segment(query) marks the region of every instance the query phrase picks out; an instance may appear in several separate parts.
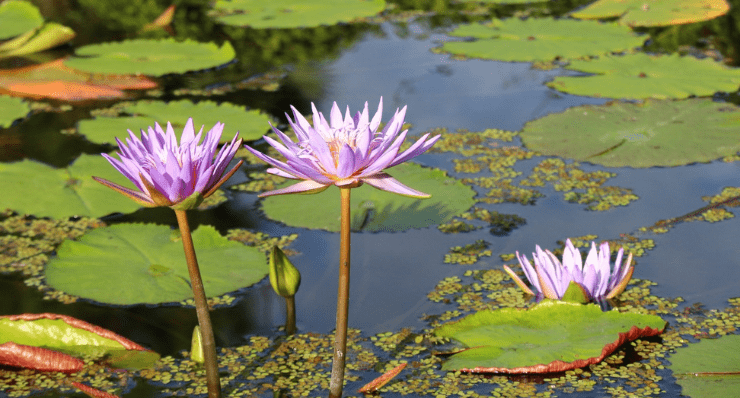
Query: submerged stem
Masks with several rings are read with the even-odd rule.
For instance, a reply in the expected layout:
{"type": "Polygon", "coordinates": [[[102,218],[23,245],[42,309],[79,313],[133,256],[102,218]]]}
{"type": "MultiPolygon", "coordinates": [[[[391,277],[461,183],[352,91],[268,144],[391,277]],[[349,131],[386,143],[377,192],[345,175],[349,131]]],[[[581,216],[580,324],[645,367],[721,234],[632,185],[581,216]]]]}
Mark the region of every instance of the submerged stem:
{"type": "Polygon", "coordinates": [[[342,395],[346,353],[348,314],[349,292],[350,264],[350,188],[344,188],[340,187],[341,200],[340,257],[338,287],[337,308],[334,352],[330,384],[330,398],[340,398],[342,395]]]}
{"type": "Polygon", "coordinates": [[[185,210],[175,210],[181,235],[184,250],[187,262],[190,279],[193,291],[197,317],[201,333],[204,358],[204,364],[206,371],[208,394],[208,398],[220,398],[221,392],[214,334],[211,323],[207,301],[198,265],[186,212],[185,210]]]}

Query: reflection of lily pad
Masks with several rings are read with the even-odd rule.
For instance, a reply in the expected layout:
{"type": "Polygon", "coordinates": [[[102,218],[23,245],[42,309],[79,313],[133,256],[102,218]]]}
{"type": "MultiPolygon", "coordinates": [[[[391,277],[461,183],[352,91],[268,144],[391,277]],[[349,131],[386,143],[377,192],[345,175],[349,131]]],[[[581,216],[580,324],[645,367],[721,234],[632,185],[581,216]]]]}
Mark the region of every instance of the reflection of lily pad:
{"type": "Polygon", "coordinates": [[[673,98],[680,99],[692,96],[709,96],[719,91],[732,92],[737,90],[740,85],[740,70],[728,68],[710,58],[700,60],[690,56],[680,56],[676,54],[668,56],[654,56],[640,53],[626,56],[604,56],[596,60],[586,61],[575,60],[566,68],[596,74],[595,76],[558,76],[548,86],[567,93],[586,96],[635,99],[652,98],[673,98]]]}
{"type": "Polygon", "coordinates": [[[712,19],[725,14],[729,11],[730,5],[724,0],[599,0],[584,8],[570,15],[576,18],[587,19],[596,19],[620,17],[619,22],[624,25],[645,27],[650,26],[662,26],[692,23],[712,19]]]}
{"type": "Polygon", "coordinates": [[[40,27],[44,21],[37,7],[28,2],[16,0],[10,1],[0,2],[0,40],[13,37],[34,29],[40,27]]]}
{"type": "Polygon", "coordinates": [[[141,207],[131,200],[94,181],[91,176],[95,175],[126,186],[131,184],[100,155],[81,155],[74,163],[66,168],[59,169],[31,160],[25,160],[20,162],[0,164],[0,192],[3,192],[3,206],[25,214],[31,214],[41,217],[63,218],[73,216],[99,217],[116,212],[129,213],[141,207]]]}
{"type": "Polygon", "coordinates": [[[438,336],[452,338],[470,348],[455,354],[443,364],[442,370],[459,370],[477,372],[540,373],[558,372],[598,363],[624,343],[642,337],[659,335],[668,324],[658,316],[632,313],[623,313],[616,311],[602,312],[597,304],[586,305],[554,301],[545,301],[527,311],[509,308],[481,311],[454,322],[443,325],[434,332],[438,336]]]}
{"type": "Polygon", "coordinates": [[[520,134],[524,145],[528,148],[548,156],[552,155],[583,161],[587,161],[611,167],[633,167],[674,166],[697,162],[706,162],[737,153],[740,149],[737,131],[740,126],[740,108],[731,104],[714,102],[707,99],[694,99],[683,101],[648,101],[643,104],[614,102],[604,106],[584,106],[571,108],[562,113],[550,115],[526,124],[520,134]]]}
{"type": "Polygon", "coordinates": [[[181,133],[188,118],[193,117],[196,130],[204,125],[204,133],[213,127],[217,121],[226,124],[220,142],[227,142],[231,140],[236,132],[239,131],[239,137],[247,141],[256,140],[266,133],[269,128],[270,117],[257,110],[247,110],[242,106],[226,103],[218,104],[211,101],[201,101],[196,104],[188,100],[173,101],[167,102],[145,100],[116,107],[120,111],[134,116],[113,118],[101,116],[91,120],[81,120],[78,125],[78,132],[86,136],[88,140],[97,143],[115,143],[115,137],[123,138],[128,136],[127,129],[138,135],[141,129],[147,130],[156,121],[166,128],[167,121],[171,122],[176,132],[181,133]]]}
{"type": "Polygon", "coordinates": [[[305,0],[298,2],[291,0],[273,0],[269,1],[257,0],[218,0],[215,4],[214,11],[217,20],[224,24],[238,26],[247,26],[258,29],[267,28],[286,28],[313,27],[321,25],[332,25],[342,22],[348,22],[360,18],[374,16],[385,8],[385,0],[305,0]]]}
{"type": "Polygon", "coordinates": [[[716,339],[705,339],[699,342],[677,350],[669,359],[672,364],[669,368],[673,371],[678,383],[683,388],[682,394],[694,398],[726,397],[735,396],[740,389],[740,335],[729,335],[716,339]]]}
{"type": "Polygon", "coordinates": [[[138,74],[159,76],[171,73],[181,73],[215,67],[229,62],[235,58],[235,52],[230,43],[226,42],[220,47],[214,43],[200,43],[190,40],[178,42],[173,39],[159,40],[136,39],[119,42],[113,42],[88,45],[75,49],[75,56],[64,61],[65,65],[80,70],[96,73],[121,74],[138,74]]]}
{"type": "MultiPolygon", "coordinates": [[[[472,199],[475,194],[473,190],[440,170],[423,168],[412,164],[402,164],[388,170],[389,174],[403,183],[418,190],[433,195],[428,199],[415,199],[379,190],[368,185],[352,190],[352,229],[371,231],[400,231],[412,228],[420,228],[442,223],[469,209],[476,202],[472,199]]],[[[269,218],[294,226],[338,231],[340,226],[339,193],[334,189],[329,189],[321,193],[310,195],[285,195],[266,198],[261,206],[269,218]]],[[[295,183],[291,181],[278,187],[295,183]]]]}
{"type": "Polygon", "coordinates": [[[521,20],[517,17],[504,20],[494,20],[488,25],[473,24],[460,26],[448,34],[452,36],[465,37],[474,37],[475,41],[445,42],[441,50],[455,54],[462,54],[469,57],[492,59],[507,61],[550,61],[556,58],[572,59],[605,54],[612,52],[628,50],[642,45],[645,39],[634,34],[631,29],[613,24],[607,24],[590,21],[562,20],[555,20],[551,18],[521,20]]]}
{"type": "MultiPolygon", "coordinates": [[[[65,241],[58,250],[57,257],[50,261],[46,269],[46,280],[49,285],[66,293],[101,302],[123,305],[142,303],[152,303],[179,302],[192,297],[187,265],[179,237],[167,226],[136,224],[119,224],[89,232],[76,241],[65,241]]],[[[257,249],[227,239],[219,234],[213,227],[203,225],[193,232],[193,241],[196,249],[205,290],[210,298],[255,284],[268,274],[268,266],[264,254],[257,249]]]]}
{"type": "Polygon", "coordinates": [[[17,98],[8,97],[4,96],[0,96],[0,128],[8,127],[16,120],[25,117],[30,112],[30,108],[27,103],[17,98]]]}

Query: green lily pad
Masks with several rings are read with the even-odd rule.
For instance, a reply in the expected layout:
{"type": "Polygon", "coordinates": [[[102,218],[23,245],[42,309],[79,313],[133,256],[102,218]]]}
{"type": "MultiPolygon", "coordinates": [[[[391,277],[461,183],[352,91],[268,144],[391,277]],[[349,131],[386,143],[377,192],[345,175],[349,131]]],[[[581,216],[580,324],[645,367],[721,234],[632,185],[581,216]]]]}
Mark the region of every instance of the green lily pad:
{"type": "Polygon", "coordinates": [[[521,4],[536,3],[540,3],[550,1],[548,0],[456,0],[456,2],[469,3],[473,2],[477,3],[481,3],[506,4],[521,4]]]}
{"type": "Polygon", "coordinates": [[[71,28],[55,23],[46,23],[42,27],[30,31],[25,34],[7,42],[0,44],[0,58],[15,56],[21,56],[38,52],[53,48],[69,41],[74,38],[76,34],[71,28]]]}
{"type": "Polygon", "coordinates": [[[260,0],[218,0],[215,4],[213,14],[219,22],[227,25],[251,27],[256,29],[271,28],[287,28],[314,27],[322,25],[332,25],[342,22],[349,22],[357,19],[376,15],[385,9],[385,0],[306,0],[299,2],[291,0],[274,0],[267,2],[260,0]]]}
{"type": "Polygon", "coordinates": [[[23,99],[4,96],[0,96],[0,128],[4,128],[10,126],[14,121],[25,117],[31,110],[27,103],[22,100],[23,99]]]}
{"type": "Polygon", "coordinates": [[[683,101],[647,101],[643,104],[613,102],[603,106],[584,106],[571,108],[559,114],[552,114],[526,124],[520,134],[523,143],[528,149],[539,152],[547,156],[557,156],[595,163],[610,167],[629,167],[641,168],[657,166],[675,166],[698,162],[707,162],[740,152],[740,142],[737,138],[740,125],[740,108],[732,104],[714,102],[708,99],[694,99],[683,101]]]}
{"type": "Polygon", "coordinates": [[[626,56],[604,56],[598,59],[589,61],[573,60],[566,68],[596,74],[592,76],[558,76],[548,86],[567,93],[585,96],[612,98],[641,99],[649,98],[664,99],[668,98],[681,99],[691,96],[709,96],[719,91],[730,92],[737,91],[740,84],[740,69],[727,67],[709,58],[701,60],[690,56],[680,56],[676,54],[664,56],[655,56],[640,53],[626,56]]]}
{"type": "Polygon", "coordinates": [[[214,43],[201,43],[190,40],[178,42],[173,39],[155,40],[138,39],[119,42],[113,42],[88,45],[76,49],[75,56],[63,61],[66,66],[76,69],[96,73],[119,74],[139,74],[157,76],[173,73],[181,73],[215,67],[229,62],[235,58],[235,51],[230,43],[226,42],[220,47],[214,43]]]}
{"type": "MultiPolygon", "coordinates": [[[[442,223],[467,210],[474,205],[475,192],[469,187],[449,176],[443,170],[426,168],[414,164],[404,163],[389,169],[388,173],[407,186],[431,195],[430,199],[415,199],[387,192],[368,186],[352,189],[351,202],[352,229],[356,231],[401,231],[413,228],[421,228],[442,223]]],[[[328,189],[320,193],[308,195],[285,195],[266,197],[261,206],[268,218],[293,226],[334,231],[339,231],[340,223],[340,206],[338,190],[328,189]]],[[[280,188],[295,183],[293,180],[278,186],[280,188]]]]}
{"type": "Polygon", "coordinates": [[[81,120],[78,124],[78,132],[86,136],[88,140],[97,143],[115,143],[115,137],[123,138],[128,136],[127,129],[138,135],[141,129],[147,130],[148,126],[154,126],[155,121],[164,127],[169,120],[172,124],[179,137],[188,118],[193,118],[196,129],[204,125],[204,134],[218,122],[224,123],[225,127],[220,142],[229,142],[239,130],[239,137],[247,141],[257,140],[268,131],[271,118],[257,110],[248,110],[243,106],[226,103],[218,104],[212,101],[202,101],[195,103],[188,100],[172,101],[168,102],[144,100],[125,104],[115,108],[121,112],[132,115],[124,117],[105,117],[101,116],[90,120],[81,120]]]}
{"type": "Polygon", "coordinates": [[[556,58],[573,59],[600,55],[618,51],[623,51],[642,46],[646,37],[639,37],[627,27],[591,21],[564,20],[556,20],[549,18],[522,20],[518,18],[511,18],[504,20],[494,20],[486,25],[477,24],[461,25],[448,35],[462,37],[474,37],[475,41],[457,41],[444,43],[441,50],[455,54],[461,54],[469,57],[491,59],[506,61],[550,61],[556,58]]]}
{"type": "Polygon", "coordinates": [[[570,15],[575,18],[588,19],[595,19],[619,17],[619,23],[624,25],[645,27],[674,25],[691,23],[709,20],[725,14],[729,11],[730,5],[724,0],[599,0],[586,7],[570,15]]]}
{"type": "Polygon", "coordinates": [[[668,360],[673,364],[669,366],[677,380],[678,384],[682,386],[682,394],[693,398],[728,397],[736,395],[740,388],[740,335],[727,335],[717,339],[704,339],[699,342],[677,350],[668,360]]]}
{"type": "Polygon", "coordinates": [[[528,310],[522,310],[509,308],[479,311],[460,320],[446,324],[435,330],[437,336],[455,339],[469,348],[453,355],[443,365],[441,369],[479,372],[528,373],[544,373],[564,371],[598,363],[624,343],[642,337],[661,334],[667,323],[658,316],[633,313],[622,313],[616,310],[603,313],[599,306],[594,304],[587,305],[547,300],[528,310]]]}
{"type": "Polygon", "coordinates": [[[101,155],[81,155],[71,166],[59,169],[28,159],[13,163],[0,163],[0,191],[4,192],[3,197],[3,206],[25,214],[31,214],[41,217],[64,218],[72,216],[87,216],[97,218],[116,212],[129,213],[137,210],[140,206],[124,196],[115,192],[92,179],[92,175],[101,177],[125,186],[132,184],[114,168],[101,155]]]}
{"type": "Polygon", "coordinates": [[[17,36],[41,26],[45,22],[37,7],[26,1],[14,0],[9,0],[0,3],[0,39],[6,39],[17,36]]]}
{"type": "MultiPolygon", "coordinates": [[[[167,226],[139,224],[118,224],[109,227],[93,230],[75,241],[67,240],[58,248],[57,257],[50,261],[45,270],[47,283],[52,287],[65,293],[100,302],[119,305],[148,304],[179,302],[193,297],[187,266],[181,240],[178,235],[167,226]]],[[[211,226],[201,225],[192,235],[206,294],[212,298],[253,284],[264,278],[269,271],[265,255],[257,249],[229,240],[222,236],[211,226]]]]}

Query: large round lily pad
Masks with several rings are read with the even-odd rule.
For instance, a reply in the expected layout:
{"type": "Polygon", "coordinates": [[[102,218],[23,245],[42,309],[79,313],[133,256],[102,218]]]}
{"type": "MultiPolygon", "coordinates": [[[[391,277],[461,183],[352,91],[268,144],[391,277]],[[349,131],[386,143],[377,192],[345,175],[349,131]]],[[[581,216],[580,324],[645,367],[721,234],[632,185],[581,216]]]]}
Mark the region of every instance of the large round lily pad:
{"type": "Polygon", "coordinates": [[[620,17],[619,22],[624,25],[645,27],[654,26],[665,26],[692,23],[712,19],[725,14],[729,11],[730,7],[726,0],[598,0],[588,6],[571,14],[574,18],[595,19],[620,17]]]}
{"type": "Polygon", "coordinates": [[[740,335],[728,335],[717,339],[705,339],[699,342],[677,350],[669,359],[672,364],[669,368],[673,371],[678,383],[683,388],[682,394],[694,398],[728,397],[736,395],[740,388],[740,335]]]}
{"type": "Polygon", "coordinates": [[[75,56],[64,61],[65,65],[75,69],[96,73],[119,74],[139,74],[157,76],[173,73],[181,73],[215,67],[229,62],[235,58],[235,52],[229,41],[220,46],[213,43],[201,43],[190,40],[178,42],[173,39],[159,40],[137,39],[120,42],[113,42],[87,45],[76,49],[75,56]]]}
{"type": "Polygon", "coordinates": [[[30,111],[28,104],[21,99],[12,97],[0,96],[0,128],[8,127],[16,120],[25,117],[30,111]]]}
{"type": "Polygon", "coordinates": [[[740,69],[727,67],[709,58],[701,60],[690,56],[680,56],[676,54],[665,56],[656,56],[640,53],[626,56],[604,56],[591,61],[573,60],[566,68],[596,74],[592,76],[557,76],[548,86],[567,93],[585,96],[613,98],[640,99],[651,98],[662,99],[669,98],[682,99],[691,96],[709,96],[719,91],[734,92],[740,87],[740,69]]]}
{"type": "Polygon", "coordinates": [[[218,0],[215,4],[213,13],[218,21],[224,24],[238,26],[246,26],[257,29],[270,28],[288,28],[311,27],[323,25],[332,25],[342,22],[349,22],[356,19],[373,16],[385,8],[385,0],[305,0],[298,2],[291,0],[273,0],[269,1],[257,0],[218,0]]]}
{"type": "MultiPolygon", "coordinates": [[[[415,199],[379,190],[366,185],[351,190],[351,214],[353,230],[380,231],[401,231],[413,228],[421,228],[442,223],[467,210],[474,205],[475,191],[438,169],[431,169],[412,164],[404,163],[388,170],[389,174],[406,185],[418,190],[433,195],[428,199],[415,199]]],[[[309,195],[286,195],[267,197],[261,206],[268,217],[292,226],[339,231],[340,223],[340,209],[339,192],[335,189],[328,189],[320,193],[309,195]]],[[[278,187],[283,187],[296,182],[291,181],[278,187]]]]}
{"type": "MultiPolygon", "coordinates": [[[[127,305],[143,303],[152,304],[182,301],[193,297],[185,258],[181,241],[178,234],[167,226],[139,224],[119,224],[89,232],[76,241],[69,240],[62,243],[55,258],[50,261],[45,270],[47,284],[66,293],[104,303],[127,305]]],[[[211,226],[201,225],[192,235],[206,294],[210,297],[221,295],[258,282],[268,274],[268,265],[264,254],[257,249],[229,240],[222,236],[211,226]]]]}
{"type": "Polygon", "coordinates": [[[45,22],[37,7],[27,1],[13,0],[9,0],[0,3],[0,40],[11,38],[22,34],[39,27],[45,22]]]}
{"type": "Polygon", "coordinates": [[[115,212],[130,213],[141,207],[131,200],[93,180],[92,176],[98,176],[125,186],[132,185],[109,162],[99,155],[81,155],[71,166],[59,169],[31,160],[25,160],[13,163],[0,163],[0,192],[3,192],[3,206],[24,214],[31,214],[41,217],[63,218],[75,216],[101,217],[115,212]]]}
{"type": "Polygon", "coordinates": [[[562,113],[550,115],[526,124],[520,134],[524,145],[529,149],[548,155],[552,155],[614,167],[629,166],[639,168],[658,166],[675,166],[698,162],[706,162],[737,153],[740,149],[738,130],[740,126],[740,108],[732,104],[715,102],[708,99],[694,99],[683,101],[647,101],[643,104],[615,102],[600,106],[584,106],[571,108],[562,113]]]}
{"type": "Polygon", "coordinates": [[[611,52],[628,50],[642,45],[645,39],[637,35],[627,27],[591,21],[564,20],[556,20],[549,18],[522,20],[518,18],[511,18],[504,20],[493,20],[488,25],[474,24],[460,26],[448,34],[452,36],[465,37],[474,37],[476,41],[457,41],[444,43],[442,50],[455,54],[461,54],[469,57],[491,59],[506,61],[550,61],[556,58],[571,59],[607,54],[611,52]]]}
{"type": "Polygon", "coordinates": [[[230,142],[235,133],[239,130],[239,137],[246,141],[257,140],[268,131],[271,118],[258,110],[248,110],[243,106],[226,103],[218,104],[212,101],[202,101],[195,103],[188,100],[171,101],[169,102],[144,100],[115,107],[119,111],[133,116],[117,117],[108,117],[100,116],[95,119],[81,120],[78,124],[78,132],[86,136],[88,140],[97,143],[115,143],[116,136],[122,139],[128,136],[127,129],[138,135],[141,129],[146,131],[149,126],[154,126],[155,121],[164,127],[168,121],[172,123],[174,129],[179,135],[188,119],[192,116],[196,130],[204,125],[204,134],[218,122],[226,124],[220,142],[230,142]]]}
{"type": "Polygon", "coordinates": [[[470,348],[452,355],[442,366],[442,370],[456,370],[476,372],[533,373],[543,373],[558,372],[582,367],[599,362],[623,344],[641,337],[652,336],[662,333],[667,323],[658,316],[632,313],[623,313],[616,311],[602,312],[599,306],[594,304],[587,305],[547,300],[528,310],[508,308],[481,311],[454,322],[446,324],[435,330],[437,336],[455,339],[470,348]]]}

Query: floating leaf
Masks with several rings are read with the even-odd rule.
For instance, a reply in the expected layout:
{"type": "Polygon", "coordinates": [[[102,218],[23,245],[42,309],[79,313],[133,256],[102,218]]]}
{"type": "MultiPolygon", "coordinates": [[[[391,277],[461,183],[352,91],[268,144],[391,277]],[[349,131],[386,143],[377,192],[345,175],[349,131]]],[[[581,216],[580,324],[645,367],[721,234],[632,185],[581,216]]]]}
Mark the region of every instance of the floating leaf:
{"type": "Polygon", "coordinates": [[[615,102],[602,106],[584,106],[570,108],[564,112],[550,115],[526,124],[520,134],[523,143],[528,149],[539,152],[546,156],[557,156],[595,163],[610,167],[622,167],[627,166],[639,168],[658,166],[676,166],[696,162],[706,162],[737,153],[740,149],[740,142],[737,138],[737,132],[740,125],[740,108],[732,104],[715,102],[708,99],[693,99],[684,101],[647,101],[643,104],[615,102]]]}
{"type": "Polygon", "coordinates": [[[75,52],[76,57],[71,57],[65,61],[65,65],[77,69],[94,73],[121,74],[139,74],[157,76],[173,73],[181,73],[215,67],[229,62],[235,58],[235,52],[230,43],[226,42],[220,47],[214,43],[201,43],[190,40],[178,42],[173,39],[153,40],[137,39],[120,42],[113,42],[89,45],[78,48],[75,52]]]}
{"type": "MultiPolygon", "coordinates": [[[[472,199],[476,192],[440,170],[424,168],[417,165],[405,163],[391,168],[388,173],[403,183],[418,190],[433,195],[428,199],[415,199],[379,190],[368,185],[352,190],[351,224],[352,230],[381,231],[401,231],[413,228],[421,228],[445,222],[457,214],[467,210],[476,202],[472,199]]],[[[292,226],[339,231],[340,221],[338,192],[332,188],[321,193],[309,195],[293,195],[271,196],[263,201],[262,208],[268,217],[292,226]]],[[[296,182],[291,181],[277,187],[280,188],[296,182]]]]}
{"type": "Polygon", "coordinates": [[[442,370],[457,370],[475,372],[516,373],[542,373],[559,372],[598,363],[624,343],[641,337],[654,336],[662,333],[667,323],[657,316],[633,313],[622,313],[616,310],[602,312],[599,306],[594,304],[586,305],[546,300],[528,310],[521,310],[509,308],[479,311],[460,320],[446,324],[435,330],[437,336],[455,339],[469,348],[453,355],[442,366],[442,370]]]}
{"type": "Polygon", "coordinates": [[[15,120],[24,118],[31,110],[27,103],[20,99],[3,96],[0,96],[0,128],[9,127],[15,120]]]}
{"type": "Polygon", "coordinates": [[[100,155],[81,155],[71,166],[59,169],[28,159],[18,162],[0,164],[0,191],[4,192],[3,205],[24,214],[31,214],[41,217],[63,218],[73,216],[101,217],[115,212],[128,213],[137,210],[140,206],[122,195],[117,194],[90,178],[95,175],[126,186],[131,184],[100,155]]]}
{"type": "Polygon", "coordinates": [[[43,24],[44,20],[37,7],[26,1],[13,0],[9,0],[0,3],[0,39],[5,39],[17,36],[37,28],[43,24]]]}
{"type": "Polygon", "coordinates": [[[47,313],[0,316],[0,362],[9,365],[45,371],[77,372],[84,366],[84,362],[70,355],[99,355],[127,351],[146,352],[144,365],[149,366],[158,359],[158,355],[125,338],[110,331],[69,316],[47,313]]]}
{"type": "MultiPolygon", "coordinates": [[[[180,240],[167,226],[136,224],[119,224],[104,228],[99,228],[84,235],[76,241],[65,241],[58,250],[57,257],[50,261],[46,269],[46,280],[49,285],[66,293],[101,302],[122,305],[145,303],[152,304],[182,301],[192,297],[188,271],[180,240]]],[[[205,290],[210,298],[255,284],[268,274],[268,268],[264,254],[257,249],[229,240],[222,236],[211,226],[201,225],[192,235],[197,253],[205,290]]]]}
{"type": "Polygon", "coordinates": [[[101,116],[90,120],[81,120],[78,124],[78,132],[86,136],[88,140],[97,143],[115,143],[115,137],[123,138],[128,136],[127,129],[138,135],[141,129],[147,130],[148,126],[154,126],[155,121],[165,127],[168,121],[172,123],[175,131],[181,133],[188,118],[192,117],[197,130],[201,126],[205,126],[203,131],[208,131],[218,122],[224,123],[225,127],[220,142],[229,142],[239,130],[239,137],[247,141],[256,140],[267,132],[271,118],[267,115],[257,110],[248,110],[243,106],[226,103],[218,104],[212,101],[202,101],[195,103],[188,100],[171,101],[169,102],[144,100],[119,106],[115,108],[132,116],[114,118],[101,116]]]}
{"type": "Polygon", "coordinates": [[[522,20],[518,18],[510,18],[505,20],[493,20],[488,25],[474,24],[460,26],[448,34],[460,37],[474,37],[475,41],[457,41],[444,43],[441,50],[452,53],[464,55],[468,57],[513,61],[550,61],[556,58],[572,59],[605,54],[612,52],[628,50],[642,45],[645,39],[636,35],[627,27],[590,21],[556,20],[549,18],[522,20]]]}
{"type": "Polygon", "coordinates": [[[683,389],[682,393],[693,398],[728,397],[735,395],[740,389],[740,335],[727,335],[717,339],[704,339],[699,342],[677,350],[669,359],[672,364],[668,367],[673,371],[678,383],[683,389]]]}
{"type": "Polygon", "coordinates": [[[267,2],[260,0],[219,0],[215,2],[214,13],[216,20],[223,24],[237,26],[248,26],[255,29],[272,28],[286,28],[315,27],[321,25],[332,25],[342,22],[349,22],[361,18],[373,16],[384,10],[385,6],[385,0],[306,0],[299,2],[291,0],[274,0],[267,2]]]}
{"type": "Polygon", "coordinates": [[[700,60],[690,56],[680,56],[676,54],[664,56],[654,56],[641,53],[627,56],[604,56],[596,60],[586,61],[573,60],[566,68],[596,74],[592,76],[557,76],[548,86],[567,93],[586,96],[635,99],[653,98],[660,99],[671,98],[682,99],[691,96],[709,96],[719,91],[732,92],[737,90],[740,85],[740,69],[727,67],[709,58],[700,60]]]}
{"type": "Polygon", "coordinates": [[[71,29],[65,26],[55,23],[48,23],[39,28],[31,31],[15,39],[0,45],[0,58],[25,55],[50,49],[67,42],[75,37],[75,32],[71,29]]]}
{"type": "Polygon", "coordinates": [[[140,90],[153,88],[157,86],[155,82],[141,76],[111,75],[92,74],[75,70],[64,66],[62,58],[48,63],[7,70],[0,70],[0,94],[5,93],[12,95],[34,98],[49,98],[70,101],[105,98],[120,98],[126,96],[124,89],[140,90]]]}
{"type": "Polygon", "coordinates": [[[359,393],[372,393],[383,387],[385,385],[402,371],[407,365],[407,363],[401,363],[401,364],[393,368],[385,373],[379,377],[368,383],[358,390],[359,393]]]}
{"type": "Polygon", "coordinates": [[[624,25],[645,27],[674,25],[698,22],[712,19],[725,14],[729,11],[730,7],[726,0],[598,0],[586,7],[571,14],[572,17],[584,19],[596,19],[620,17],[619,23],[624,25]]]}

